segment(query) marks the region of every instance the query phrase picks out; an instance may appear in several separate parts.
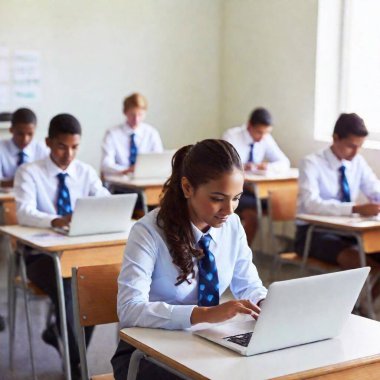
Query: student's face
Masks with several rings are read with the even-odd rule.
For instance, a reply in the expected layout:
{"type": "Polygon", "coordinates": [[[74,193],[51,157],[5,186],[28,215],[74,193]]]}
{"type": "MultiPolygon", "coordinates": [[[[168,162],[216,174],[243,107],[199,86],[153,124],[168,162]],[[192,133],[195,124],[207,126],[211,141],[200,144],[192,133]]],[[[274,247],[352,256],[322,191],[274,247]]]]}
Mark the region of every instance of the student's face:
{"type": "Polygon", "coordinates": [[[222,226],[226,221],[229,215],[232,214],[237,207],[243,188],[244,179],[243,174],[240,170],[235,169],[230,173],[226,173],[216,180],[210,180],[208,183],[200,185],[198,188],[194,189],[189,182],[186,177],[182,177],[182,187],[184,194],[187,199],[190,218],[194,225],[203,231],[207,230],[209,226],[218,228],[222,226]]]}
{"type": "Polygon", "coordinates": [[[46,145],[50,148],[51,152],[50,154],[51,158],[56,165],[62,169],[65,170],[75,158],[79,147],[81,136],[78,134],[60,134],[56,137],[52,138],[46,138],[46,145]]]}
{"type": "Polygon", "coordinates": [[[350,135],[345,138],[339,138],[335,133],[333,136],[333,144],[332,149],[334,153],[338,158],[342,160],[342,159],[351,161],[355,157],[362,146],[366,137],[359,137],[361,136],[350,135]]]}
{"type": "Polygon", "coordinates": [[[250,124],[248,124],[248,131],[250,135],[255,142],[260,142],[265,136],[266,135],[271,133],[272,129],[272,127],[267,125],[261,125],[261,124],[253,126],[250,124]]]}
{"type": "Polygon", "coordinates": [[[32,141],[35,131],[35,125],[32,123],[21,123],[11,126],[10,131],[13,136],[12,139],[16,146],[21,150],[25,148],[32,141]]]}
{"type": "Polygon", "coordinates": [[[125,115],[127,119],[127,121],[130,127],[134,128],[138,127],[140,123],[144,120],[146,112],[145,110],[141,108],[136,107],[134,108],[130,108],[124,112],[125,115]]]}

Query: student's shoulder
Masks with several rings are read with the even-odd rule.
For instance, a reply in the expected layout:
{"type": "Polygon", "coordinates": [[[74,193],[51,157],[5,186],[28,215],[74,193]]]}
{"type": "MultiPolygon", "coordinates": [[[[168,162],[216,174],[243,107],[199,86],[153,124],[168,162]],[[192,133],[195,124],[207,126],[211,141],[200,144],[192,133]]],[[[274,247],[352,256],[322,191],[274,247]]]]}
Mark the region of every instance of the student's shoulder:
{"type": "Polygon", "coordinates": [[[326,151],[324,150],[320,150],[320,151],[309,154],[302,159],[300,165],[301,167],[313,165],[319,165],[325,163],[323,162],[327,162],[326,155],[326,151]]]}
{"type": "Polygon", "coordinates": [[[230,128],[225,131],[223,135],[223,139],[232,138],[239,136],[243,133],[245,125],[242,126],[237,126],[230,128]]]}
{"type": "Polygon", "coordinates": [[[97,175],[96,171],[93,166],[83,161],[77,159],[71,164],[73,164],[76,171],[78,175],[82,175],[86,173],[89,173],[97,175]]]}
{"type": "Polygon", "coordinates": [[[4,139],[0,140],[0,149],[2,153],[8,151],[10,147],[11,141],[10,139],[4,139]]]}
{"type": "Polygon", "coordinates": [[[41,159],[28,163],[26,163],[22,165],[18,168],[16,172],[16,176],[22,176],[23,174],[27,174],[33,177],[45,172],[46,170],[47,165],[46,158],[42,159],[41,159]]]}
{"type": "Polygon", "coordinates": [[[124,125],[125,124],[121,123],[107,129],[106,131],[106,135],[108,135],[118,133],[122,133],[124,128],[123,129],[124,125]]]}
{"type": "Polygon", "coordinates": [[[156,208],[148,213],[137,221],[134,225],[131,232],[133,232],[141,237],[141,235],[150,236],[155,240],[160,237],[163,238],[163,231],[158,224],[157,219],[159,208],[156,208]]]}
{"type": "Polygon", "coordinates": [[[146,134],[155,134],[153,135],[159,134],[158,130],[153,126],[147,123],[141,123],[140,127],[143,133],[146,134]]]}

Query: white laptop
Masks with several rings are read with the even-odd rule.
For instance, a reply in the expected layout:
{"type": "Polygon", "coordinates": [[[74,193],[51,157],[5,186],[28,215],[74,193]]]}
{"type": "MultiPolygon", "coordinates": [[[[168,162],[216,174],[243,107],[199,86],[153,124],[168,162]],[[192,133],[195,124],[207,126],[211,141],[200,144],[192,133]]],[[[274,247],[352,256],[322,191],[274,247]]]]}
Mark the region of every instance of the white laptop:
{"type": "Polygon", "coordinates": [[[369,266],[356,269],[272,283],[269,287],[267,297],[262,306],[260,315],[257,321],[234,322],[226,323],[202,330],[194,331],[194,333],[246,356],[267,352],[335,337],[339,335],[353,308],[370,270],[369,266]]]}
{"type": "Polygon", "coordinates": [[[133,177],[135,179],[154,179],[158,178],[166,180],[171,174],[171,161],[175,151],[167,151],[160,153],[154,153],[138,154],[134,172],[133,177]]]}
{"type": "Polygon", "coordinates": [[[52,228],[57,232],[71,236],[91,235],[98,234],[130,231],[132,223],[131,219],[137,198],[137,194],[122,194],[98,197],[92,196],[83,198],[79,198],[76,202],[69,228],[52,228]]]}

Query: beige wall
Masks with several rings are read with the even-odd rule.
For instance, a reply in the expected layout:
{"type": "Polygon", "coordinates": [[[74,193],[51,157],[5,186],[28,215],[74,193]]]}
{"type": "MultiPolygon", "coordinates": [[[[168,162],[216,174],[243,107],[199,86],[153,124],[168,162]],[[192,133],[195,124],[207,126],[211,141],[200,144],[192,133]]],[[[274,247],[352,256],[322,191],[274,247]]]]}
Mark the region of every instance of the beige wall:
{"type": "MultiPolygon", "coordinates": [[[[173,148],[209,136],[219,136],[220,52],[221,1],[187,0],[122,0],[102,1],[98,0],[56,1],[47,0],[31,1],[1,0],[0,5],[0,43],[12,49],[35,49],[41,52],[42,58],[43,101],[29,105],[35,109],[39,118],[38,138],[45,137],[48,123],[52,116],[61,112],[69,112],[78,117],[84,128],[83,142],[79,156],[99,168],[101,140],[106,129],[123,120],[121,109],[122,97],[134,91],[140,91],[147,96],[150,106],[146,121],[158,128],[167,148],[173,148]]],[[[2,130],[1,137],[8,135],[2,130]]]]}
{"type": "MultiPolygon", "coordinates": [[[[167,148],[173,148],[207,137],[218,137],[227,128],[244,123],[253,107],[266,106],[273,112],[275,123],[274,136],[295,166],[304,155],[328,145],[313,139],[317,34],[318,0],[115,0],[111,2],[96,0],[60,1],[41,0],[37,2],[16,0],[1,0],[0,5],[0,43],[15,49],[35,49],[41,51],[43,70],[43,101],[33,106],[40,119],[38,137],[44,137],[49,119],[58,112],[71,112],[79,118],[85,128],[80,157],[98,168],[101,139],[106,129],[123,120],[121,112],[121,99],[131,91],[140,91],[147,96],[150,104],[147,120],[158,128],[167,148]]],[[[375,170],[378,151],[366,149],[363,153],[375,170]]]]}

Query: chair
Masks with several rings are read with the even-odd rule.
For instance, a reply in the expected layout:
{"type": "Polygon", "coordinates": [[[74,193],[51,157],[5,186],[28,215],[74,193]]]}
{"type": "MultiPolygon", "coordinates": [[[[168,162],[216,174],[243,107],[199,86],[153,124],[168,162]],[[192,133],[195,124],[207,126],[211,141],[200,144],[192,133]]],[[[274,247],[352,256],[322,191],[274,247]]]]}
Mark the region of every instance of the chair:
{"type": "Polygon", "coordinates": [[[269,191],[268,198],[268,211],[271,249],[274,254],[273,271],[275,276],[283,263],[288,263],[299,266],[302,274],[306,268],[321,272],[337,271],[341,268],[336,265],[330,264],[318,259],[308,256],[309,252],[308,246],[309,246],[312,234],[312,229],[307,240],[303,258],[294,252],[278,249],[278,243],[281,242],[287,248],[293,245],[289,237],[275,234],[275,224],[280,223],[284,223],[294,221],[296,217],[298,187],[291,188],[289,188],[269,191]]]}
{"type": "Polygon", "coordinates": [[[74,304],[74,317],[80,355],[81,371],[82,380],[114,380],[113,374],[107,374],[90,377],[87,363],[84,327],[118,322],[117,309],[117,293],[118,289],[117,278],[120,272],[121,264],[116,264],[85,266],[77,268],[72,268],[72,289],[74,304]]]}

